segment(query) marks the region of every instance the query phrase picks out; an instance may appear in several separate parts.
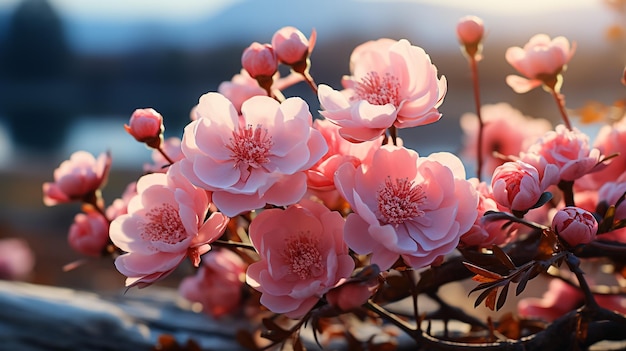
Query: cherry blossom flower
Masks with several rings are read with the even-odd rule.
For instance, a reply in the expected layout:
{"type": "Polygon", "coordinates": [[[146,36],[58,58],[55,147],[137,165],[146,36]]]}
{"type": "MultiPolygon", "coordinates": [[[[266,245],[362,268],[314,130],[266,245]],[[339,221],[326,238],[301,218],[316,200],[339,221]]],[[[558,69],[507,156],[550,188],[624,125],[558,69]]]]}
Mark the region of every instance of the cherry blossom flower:
{"type": "Polygon", "coordinates": [[[590,212],[574,206],[569,206],[561,209],[556,213],[552,221],[552,228],[557,234],[557,235],[571,246],[575,246],[588,243],[595,240],[598,228],[598,224],[595,218],[590,212]]]}
{"type": "Polygon", "coordinates": [[[138,141],[144,143],[150,147],[157,148],[160,146],[163,139],[163,130],[164,132],[163,118],[160,113],[151,108],[145,108],[143,109],[136,109],[131,116],[129,123],[124,125],[125,130],[138,141]]]}
{"type": "Polygon", "coordinates": [[[260,255],[260,260],[250,265],[247,271],[247,284],[262,293],[260,303],[275,313],[280,313],[294,319],[302,317],[317,303],[319,299],[342,279],[350,276],[354,268],[354,262],[342,237],[345,221],[338,212],[332,211],[320,204],[309,200],[304,200],[298,204],[290,206],[285,210],[277,209],[263,210],[252,222],[249,229],[250,239],[260,255]]]}
{"type": "Polygon", "coordinates": [[[181,283],[179,287],[179,291],[182,296],[188,300],[202,304],[204,312],[213,317],[218,318],[234,312],[241,306],[242,290],[247,266],[241,257],[229,250],[223,249],[212,250],[203,256],[202,263],[195,276],[185,278],[181,283]]]}
{"type": "Polygon", "coordinates": [[[421,158],[415,151],[387,144],[375,152],[371,163],[358,166],[346,163],[337,170],[335,181],[337,188],[351,206],[354,212],[348,215],[345,230],[345,239],[351,249],[360,254],[372,253],[371,263],[379,266],[381,270],[387,270],[401,257],[405,263],[417,269],[430,264],[440,256],[448,254],[458,245],[460,236],[471,228],[477,216],[478,196],[472,186],[465,178],[465,171],[460,160],[450,153],[437,153],[421,158]]]}
{"type": "Polygon", "coordinates": [[[278,66],[278,60],[273,48],[270,44],[262,44],[255,42],[244,50],[241,61],[243,67],[253,78],[264,77],[272,77],[277,70],[278,66]]]}
{"type": "Polygon", "coordinates": [[[321,132],[328,146],[328,152],[314,165],[310,169],[306,171],[309,196],[313,196],[322,201],[328,207],[332,209],[338,209],[342,200],[341,195],[337,191],[334,182],[334,175],[336,170],[344,163],[351,163],[356,167],[363,162],[367,163],[375,151],[379,148],[382,143],[382,135],[379,139],[356,144],[348,141],[340,136],[338,126],[325,119],[318,119],[313,122],[313,127],[321,132]]]}
{"type": "MultiPolygon", "coordinates": [[[[542,135],[552,129],[550,122],[545,119],[525,116],[518,110],[507,103],[486,104],[481,107],[481,116],[484,122],[482,151],[484,163],[483,168],[489,176],[497,167],[506,161],[493,153],[496,153],[505,157],[510,156],[517,157],[542,135]]],[[[463,156],[469,160],[477,157],[477,149],[479,125],[478,117],[473,113],[462,114],[460,122],[464,133],[464,143],[463,156]]]]}
{"type": "Polygon", "coordinates": [[[507,210],[495,201],[491,187],[485,182],[481,182],[476,178],[472,178],[468,181],[473,185],[477,192],[479,200],[477,208],[478,213],[473,226],[459,238],[464,246],[482,248],[488,248],[494,245],[501,245],[506,243],[515,238],[519,227],[515,224],[504,225],[508,220],[485,220],[484,214],[488,211],[497,211],[502,212],[507,210]]]}
{"type": "Polygon", "coordinates": [[[225,214],[232,217],[243,212],[264,207],[267,203],[281,206],[293,204],[300,200],[306,192],[306,171],[329,150],[320,132],[312,128],[312,117],[304,100],[297,98],[290,98],[280,103],[266,96],[254,96],[242,105],[242,116],[239,117],[233,105],[222,94],[209,93],[202,96],[197,111],[201,117],[187,126],[183,135],[182,148],[185,158],[180,161],[183,173],[195,185],[213,192],[213,203],[225,214]]]}
{"type": "Polygon", "coordinates": [[[422,48],[412,45],[406,40],[379,39],[362,44],[353,51],[350,60],[351,75],[344,78],[342,82],[345,89],[341,91],[334,90],[327,85],[321,84],[318,90],[318,96],[322,109],[321,114],[332,122],[340,126],[340,135],[354,143],[376,139],[392,126],[399,128],[409,128],[436,122],[442,117],[437,109],[442,102],[446,92],[447,86],[445,77],[437,78],[437,69],[431,62],[430,58],[422,48]]]}
{"type": "Polygon", "coordinates": [[[555,165],[538,162],[536,162],[543,165],[542,172],[532,165],[519,160],[507,162],[495,169],[491,183],[495,200],[501,205],[515,212],[524,213],[535,206],[549,186],[556,184],[558,180],[559,171],[555,165]]]}
{"type": "Polygon", "coordinates": [[[512,47],[508,48],[505,54],[506,61],[525,77],[513,75],[506,76],[506,83],[517,93],[525,93],[543,84],[548,86],[558,92],[559,86],[560,75],[575,52],[576,46],[574,42],[571,47],[569,42],[564,36],[559,36],[553,39],[544,34],[537,34],[530,39],[523,48],[517,47],[512,47]]]}
{"type": "Polygon", "coordinates": [[[71,155],[69,160],[63,161],[60,165],[54,172],[54,182],[47,182],[43,184],[44,204],[49,206],[76,201],[85,201],[87,202],[92,201],[97,191],[106,183],[111,164],[111,156],[107,153],[102,153],[96,161],[93,155],[85,151],[77,151],[71,155]]]}
{"type": "Polygon", "coordinates": [[[96,211],[89,211],[86,213],[79,213],[75,216],[74,221],[69,230],[68,241],[71,247],[76,251],[84,255],[98,257],[102,255],[109,240],[109,222],[102,214],[96,211]]]}
{"type": "Polygon", "coordinates": [[[601,169],[604,165],[600,163],[601,158],[600,149],[590,149],[588,136],[575,128],[571,130],[562,125],[557,125],[554,131],[548,131],[533,144],[529,147],[527,151],[521,155],[521,160],[526,162],[532,164],[542,172],[541,165],[536,164],[537,154],[549,164],[553,164],[559,168],[559,179],[566,181],[573,181],[587,174],[601,169]]]}
{"type": "Polygon", "coordinates": [[[185,257],[189,257],[194,265],[199,266],[200,256],[210,250],[209,244],[219,238],[225,229],[229,219],[221,213],[213,212],[205,222],[210,202],[210,196],[205,190],[194,187],[181,173],[177,163],[169,167],[167,174],[155,173],[142,176],[137,183],[137,194],[130,201],[127,214],[119,216],[111,223],[109,232],[111,240],[117,247],[126,252],[115,260],[116,268],[127,277],[126,286],[146,286],[168,275],[180,264],[185,257]]]}
{"type": "Polygon", "coordinates": [[[611,125],[606,125],[600,128],[594,140],[593,146],[599,150],[602,155],[609,155],[618,154],[620,155],[609,162],[601,171],[592,173],[584,177],[585,181],[589,182],[588,188],[596,189],[608,182],[614,181],[623,174],[626,173],[626,118],[621,118],[619,121],[611,125]]]}
{"type": "Polygon", "coordinates": [[[0,240],[0,279],[5,280],[26,280],[33,271],[35,264],[35,256],[29,244],[24,239],[18,238],[5,238],[0,240]]]}

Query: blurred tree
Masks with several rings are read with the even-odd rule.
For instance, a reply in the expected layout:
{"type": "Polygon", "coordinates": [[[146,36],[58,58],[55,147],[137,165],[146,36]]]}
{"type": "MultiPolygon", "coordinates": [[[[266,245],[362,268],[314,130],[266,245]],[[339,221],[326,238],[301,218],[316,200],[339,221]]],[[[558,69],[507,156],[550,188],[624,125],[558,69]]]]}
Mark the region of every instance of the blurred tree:
{"type": "Polygon", "coordinates": [[[55,146],[62,140],[71,115],[72,102],[77,97],[72,93],[76,90],[72,74],[72,65],[73,55],[67,43],[61,19],[47,0],[23,0],[17,7],[9,21],[5,40],[0,46],[0,113],[7,117],[15,142],[20,146],[44,150],[55,146]]]}

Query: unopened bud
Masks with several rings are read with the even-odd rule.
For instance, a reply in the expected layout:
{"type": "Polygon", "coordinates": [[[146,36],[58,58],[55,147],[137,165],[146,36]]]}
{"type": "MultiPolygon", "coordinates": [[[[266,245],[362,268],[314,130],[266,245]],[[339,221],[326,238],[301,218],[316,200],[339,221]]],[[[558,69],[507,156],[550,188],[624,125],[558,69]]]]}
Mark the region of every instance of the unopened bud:
{"type": "Polygon", "coordinates": [[[484,25],[481,18],[474,16],[465,16],[459,20],[456,28],[458,40],[463,47],[468,56],[476,58],[479,58],[480,50],[480,46],[484,33],[484,25]]]}
{"type": "Polygon", "coordinates": [[[136,109],[131,116],[128,125],[124,125],[125,130],[137,140],[137,141],[142,142],[153,148],[157,148],[160,146],[164,129],[162,116],[158,112],[151,108],[147,108],[143,109],[136,109]]]}
{"type": "Polygon", "coordinates": [[[555,215],[552,222],[552,227],[559,237],[573,247],[582,244],[586,244],[594,240],[595,240],[598,227],[597,221],[591,213],[581,208],[570,206],[559,210],[555,215]]]}

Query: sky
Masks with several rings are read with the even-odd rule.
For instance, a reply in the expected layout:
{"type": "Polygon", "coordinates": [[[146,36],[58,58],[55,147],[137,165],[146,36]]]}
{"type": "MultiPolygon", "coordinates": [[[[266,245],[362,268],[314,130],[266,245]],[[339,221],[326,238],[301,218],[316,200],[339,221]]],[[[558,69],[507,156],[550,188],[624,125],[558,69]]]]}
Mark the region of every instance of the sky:
{"type": "MultiPolygon", "coordinates": [[[[121,21],[143,19],[150,19],[162,21],[188,21],[214,14],[225,8],[244,0],[124,0],[112,0],[108,1],[96,0],[50,0],[51,4],[63,14],[74,17],[96,17],[102,19],[110,18],[121,21]]],[[[364,1],[386,1],[427,3],[445,5],[458,9],[465,8],[479,12],[496,14],[505,12],[528,13],[553,10],[564,6],[571,7],[580,7],[597,6],[598,1],[580,0],[454,0],[360,0],[364,1]]],[[[0,0],[0,11],[12,9],[21,0],[0,0]]],[[[259,1],[266,1],[269,9],[273,0],[255,0],[259,1]]]]}

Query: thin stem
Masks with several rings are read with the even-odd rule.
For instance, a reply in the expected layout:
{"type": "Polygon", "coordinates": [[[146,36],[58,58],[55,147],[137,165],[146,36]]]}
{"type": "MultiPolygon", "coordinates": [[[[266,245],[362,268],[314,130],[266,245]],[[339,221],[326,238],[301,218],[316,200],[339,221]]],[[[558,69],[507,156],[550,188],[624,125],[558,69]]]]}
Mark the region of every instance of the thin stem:
{"type": "Polygon", "coordinates": [[[305,80],[314,93],[317,95],[318,90],[317,87],[316,83],[314,82],[313,78],[308,71],[307,69],[302,75],[304,76],[305,80]]]}
{"type": "Polygon", "coordinates": [[[477,145],[477,167],[476,174],[479,181],[480,181],[482,173],[483,159],[483,136],[484,122],[482,118],[481,111],[481,104],[478,74],[478,62],[474,56],[470,56],[469,59],[470,69],[472,76],[473,87],[475,108],[478,119],[479,125],[477,145]]]}
{"type": "Polygon", "coordinates": [[[559,111],[564,122],[564,123],[568,130],[572,130],[572,127],[569,118],[565,109],[563,96],[554,89],[555,88],[550,88],[551,95],[552,95],[556,102],[559,109],[559,111]]]}
{"type": "Polygon", "coordinates": [[[568,253],[566,257],[566,262],[569,268],[575,275],[578,281],[585,298],[585,303],[587,307],[592,308],[597,308],[599,307],[593,295],[593,293],[589,285],[584,277],[584,273],[580,267],[580,261],[574,254],[568,253]]]}
{"type": "Polygon", "coordinates": [[[574,181],[568,181],[562,180],[558,183],[558,187],[562,192],[564,197],[564,201],[566,206],[575,206],[574,195],[573,189],[574,181]]]}
{"type": "Polygon", "coordinates": [[[157,149],[159,152],[166,160],[170,165],[174,163],[174,162],[165,152],[161,147],[158,147],[157,149]]]}
{"type": "Polygon", "coordinates": [[[394,146],[397,145],[397,128],[394,126],[396,125],[393,125],[389,127],[389,133],[392,143],[394,146]]]}

